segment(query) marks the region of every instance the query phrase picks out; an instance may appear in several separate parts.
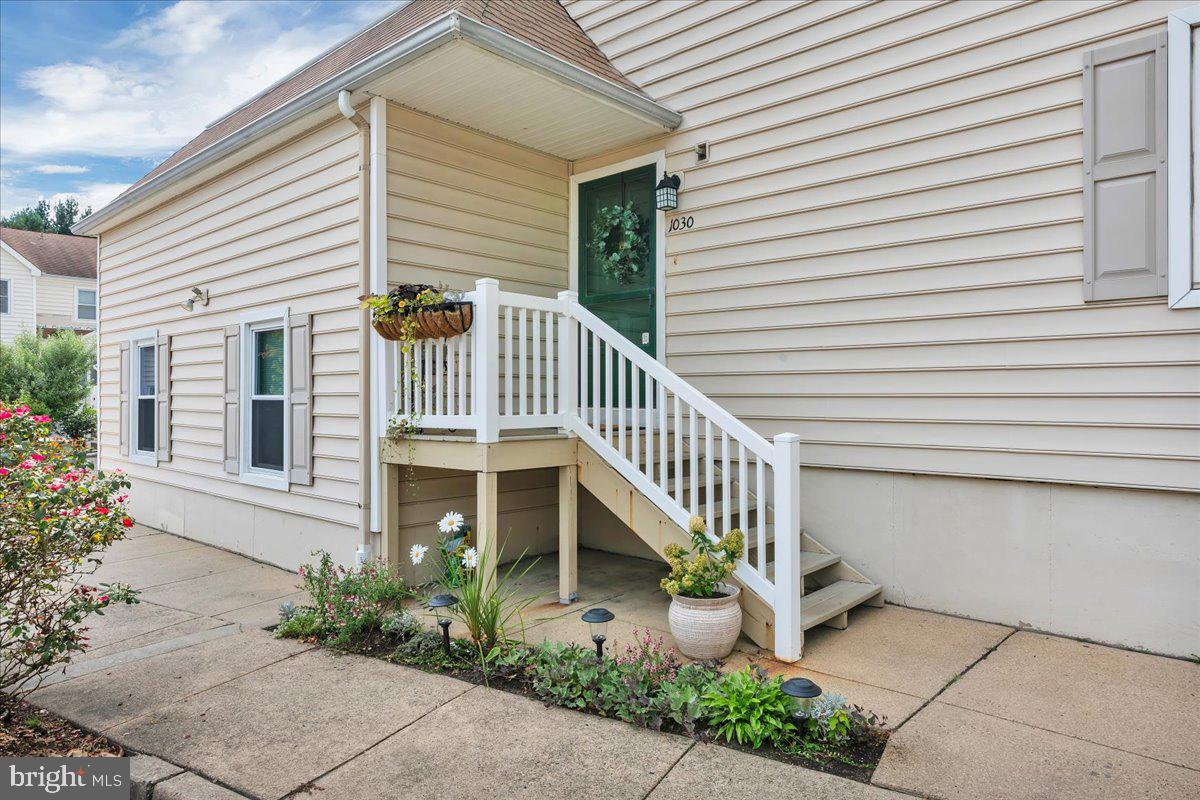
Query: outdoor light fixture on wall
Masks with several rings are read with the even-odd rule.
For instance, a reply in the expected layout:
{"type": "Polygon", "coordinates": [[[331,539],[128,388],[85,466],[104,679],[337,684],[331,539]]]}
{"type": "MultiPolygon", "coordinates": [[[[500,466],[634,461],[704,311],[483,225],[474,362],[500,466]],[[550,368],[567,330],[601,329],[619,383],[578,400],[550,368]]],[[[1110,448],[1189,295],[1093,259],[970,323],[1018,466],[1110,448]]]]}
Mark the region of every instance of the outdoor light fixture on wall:
{"type": "Polygon", "coordinates": [[[596,647],[597,658],[603,658],[603,649],[606,638],[607,623],[614,619],[615,615],[607,609],[601,608],[592,608],[583,613],[581,620],[589,624],[592,640],[596,647]]]}
{"type": "Polygon", "coordinates": [[[656,208],[661,211],[674,211],[678,206],[678,190],[682,182],[678,175],[669,175],[664,170],[664,175],[655,188],[656,208]]]}
{"type": "Polygon", "coordinates": [[[450,639],[449,630],[451,623],[451,619],[443,617],[438,613],[439,609],[448,608],[458,603],[458,598],[451,594],[441,594],[431,597],[428,603],[428,607],[434,612],[437,617],[437,623],[441,629],[442,634],[443,648],[446,655],[450,656],[450,639]]]}
{"type": "Polygon", "coordinates": [[[192,295],[180,305],[183,309],[189,312],[193,310],[195,305],[206,306],[209,300],[209,291],[206,289],[202,290],[198,288],[194,287],[191,289],[192,295]]]}

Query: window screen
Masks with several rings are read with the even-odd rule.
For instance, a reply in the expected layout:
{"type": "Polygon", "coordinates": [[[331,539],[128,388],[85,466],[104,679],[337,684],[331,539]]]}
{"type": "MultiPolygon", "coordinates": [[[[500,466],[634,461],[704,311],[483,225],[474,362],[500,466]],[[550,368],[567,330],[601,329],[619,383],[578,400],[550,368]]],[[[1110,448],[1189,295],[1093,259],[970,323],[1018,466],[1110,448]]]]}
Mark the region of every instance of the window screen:
{"type": "Polygon", "coordinates": [[[0,312],[5,314],[10,313],[10,281],[6,279],[0,281],[0,312]]]}
{"type": "Polygon", "coordinates": [[[136,450],[143,452],[155,452],[155,349],[153,345],[143,345],[138,347],[138,361],[136,415],[136,450]]]}
{"type": "Polygon", "coordinates": [[[253,468],[276,471],[284,471],[284,331],[280,328],[254,331],[253,336],[254,357],[251,408],[250,463],[253,468]]]}
{"type": "Polygon", "coordinates": [[[97,316],[97,309],[96,292],[93,290],[79,290],[77,293],[77,301],[76,318],[80,320],[96,320],[97,316]]]}

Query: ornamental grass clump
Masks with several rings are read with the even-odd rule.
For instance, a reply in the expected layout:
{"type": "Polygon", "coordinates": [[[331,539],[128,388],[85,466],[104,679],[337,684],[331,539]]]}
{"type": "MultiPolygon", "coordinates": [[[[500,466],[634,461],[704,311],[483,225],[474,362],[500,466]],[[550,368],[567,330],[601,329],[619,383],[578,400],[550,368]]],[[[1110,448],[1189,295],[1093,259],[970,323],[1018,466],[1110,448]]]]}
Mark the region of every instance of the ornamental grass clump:
{"type": "Polygon", "coordinates": [[[88,645],[86,618],[117,602],[136,603],[136,593],[126,585],[114,584],[88,585],[83,581],[100,567],[103,551],[124,538],[134,523],[125,510],[129,480],[119,472],[94,471],[88,466],[86,449],[80,442],[53,436],[50,416],[33,414],[27,406],[10,407],[0,403],[0,686],[21,696],[34,690],[52,669],[65,666],[88,645]]]}
{"type": "Polygon", "coordinates": [[[720,584],[733,575],[737,561],[741,557],[744,543],[743,533],[738,529],[731,530],[716,542],[710,537],[704,519],[694,515],[690,520],[689,533],[692,543],[691,551],[673,542],[664,548],[664,554],[671,568],[670,574],[661,581],[661,586],[669,595],[703,599],[723,596],[720,584]]]}

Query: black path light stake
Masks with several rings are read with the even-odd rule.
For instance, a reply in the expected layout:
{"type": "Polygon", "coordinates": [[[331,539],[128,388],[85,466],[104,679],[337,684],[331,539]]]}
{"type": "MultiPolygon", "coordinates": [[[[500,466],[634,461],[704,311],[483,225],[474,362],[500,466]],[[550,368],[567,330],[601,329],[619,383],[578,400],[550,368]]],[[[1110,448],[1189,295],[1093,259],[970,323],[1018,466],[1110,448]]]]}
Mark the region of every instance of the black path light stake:
{"type": "Polygon", "coordinates": [[[448,608],[454,605],[458,602],[458,598],[451,594],[441,594],[431,597],[428,603],[428,607],[437,615],[437,623],[441,629],[443,644],[443,648],[446,655],[450,657],[450,641],[449,628],[451,624],[451,619],[442,617],[438,612],[438,609],[448,608]]]}
{"type": "Polygon", "coordinates": [[[796,699],[798,708],[795,715],[809,717],[814,700],[822,694],[822,689],[811,680],[804,678],[792,678],[783,682],[781,689],[784,693],[796,699]]]}
{"type": "Polygon", "coordinates": [[[607,623],[614,619],[615,615],[607,609],[601,608],[592,608],[583,613],[581,619],[589,625],[592,640],[596,647],[597,658],[603,658],[603,649],[606,638],[607,623]]]}

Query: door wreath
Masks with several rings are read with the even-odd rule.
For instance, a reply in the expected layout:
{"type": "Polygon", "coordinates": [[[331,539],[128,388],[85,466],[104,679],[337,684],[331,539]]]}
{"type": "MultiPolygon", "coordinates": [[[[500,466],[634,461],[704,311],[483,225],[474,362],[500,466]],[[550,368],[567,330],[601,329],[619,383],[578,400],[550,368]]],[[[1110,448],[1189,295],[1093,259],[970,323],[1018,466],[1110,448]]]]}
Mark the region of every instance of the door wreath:
{"type": "Polygon", "coordinates": [[[642,217],[635,211],[632,201],[627,203],[603,207],[598,210],[594,219],[588,249],[599,262],[602,273],[622,284],[628,284],[646,269],[647,245],[642,217]]]}

